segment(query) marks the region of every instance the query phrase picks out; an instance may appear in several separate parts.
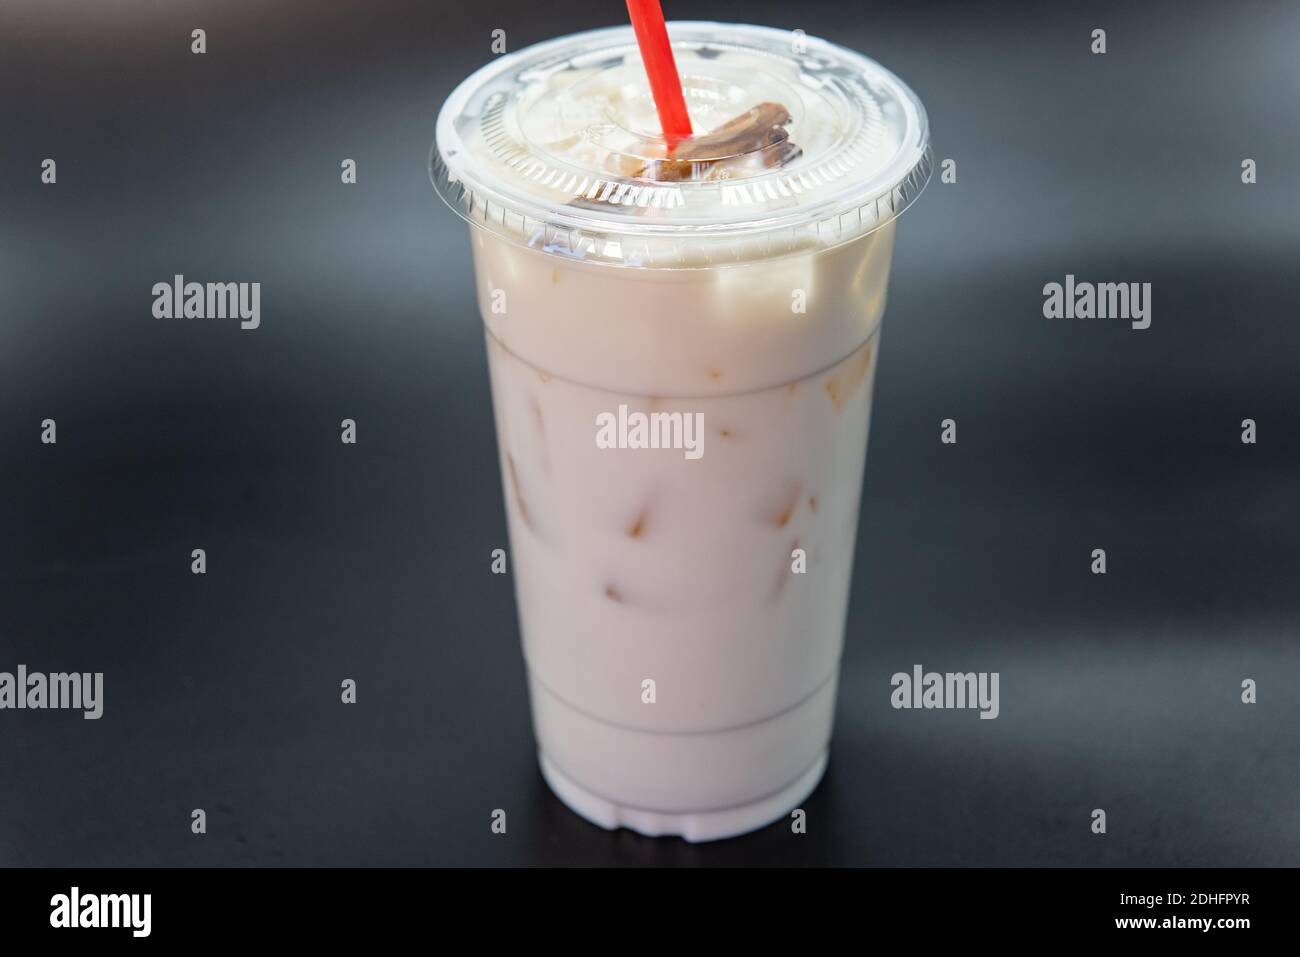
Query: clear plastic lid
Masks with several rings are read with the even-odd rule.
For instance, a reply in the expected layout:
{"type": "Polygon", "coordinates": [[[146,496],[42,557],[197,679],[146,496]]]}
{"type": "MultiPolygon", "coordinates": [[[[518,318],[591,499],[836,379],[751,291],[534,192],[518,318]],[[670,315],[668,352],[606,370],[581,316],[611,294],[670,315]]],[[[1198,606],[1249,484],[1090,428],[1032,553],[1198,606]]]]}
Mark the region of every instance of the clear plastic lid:
{"type": "Polygon", "coordinates": [[[601,29],[544,42],[501,57],[472,74],[453,91],[439,114],[430,171],[438,194],[472,224],[547,253],[615,264],[679,268],[766,257],[845,242],[889,223],[914,201],[929,179],[932,164],[926,114],[918,98],[897,76],[869,58],[799,32],[724,23],[678,22],[667,24],[695,136],[668,151],[631,27],[601,29]]]}

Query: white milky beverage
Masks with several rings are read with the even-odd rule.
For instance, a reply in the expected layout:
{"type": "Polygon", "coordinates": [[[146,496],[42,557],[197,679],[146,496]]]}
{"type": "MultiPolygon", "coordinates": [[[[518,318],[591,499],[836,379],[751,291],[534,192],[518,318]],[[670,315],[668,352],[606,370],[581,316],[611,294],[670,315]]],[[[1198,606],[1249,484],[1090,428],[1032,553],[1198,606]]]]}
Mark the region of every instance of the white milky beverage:
{"type": "Polygon", "coordinates": [[[484,321],[516,594],[541,766],[550,787],[575,811],[600,825],[705,840],[744,833],[786,815],[815,788],[826,766],[851,575],[871,404],[896,217],[921,191],[931,170],[924,110],[898,78],[865,57],[799,34],[731,24],[672,23],[669,28],[696,137],[672,149],[663,141],[631,29],[599,30],[528,48],[484,66],[453,93],[440,115],[432,171],[439,192],[470,224],[480,310],[484,321]]]}

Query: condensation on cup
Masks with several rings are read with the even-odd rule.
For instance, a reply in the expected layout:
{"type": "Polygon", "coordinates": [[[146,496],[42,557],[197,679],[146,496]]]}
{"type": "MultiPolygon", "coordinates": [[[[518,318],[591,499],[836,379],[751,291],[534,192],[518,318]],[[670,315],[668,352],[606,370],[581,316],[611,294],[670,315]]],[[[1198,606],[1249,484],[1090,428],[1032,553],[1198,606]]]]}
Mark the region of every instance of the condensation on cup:
{"type": "Polygon", "coordinates": [[[701,841],[743,834],[786,816],[815,789],[827,765],[877,361],[896,219],[924,188],[932,166],[925,109],[898,77],[870,59],[803,33],[732,24],[682,22],[668,25],[695,135],[670,152],[664,142],[631,28],[602,29],[545,42],[496,59],[463,81],[440,110],[430,172],[439,195],[469,223],[479,303],[485,330],[516,597],[542,774],[560,800],[597,825],[701,841]],[[613,445],[598,435],[612,421],[657,423],[658,448],[640,447],[630,432],[613,445]]]}

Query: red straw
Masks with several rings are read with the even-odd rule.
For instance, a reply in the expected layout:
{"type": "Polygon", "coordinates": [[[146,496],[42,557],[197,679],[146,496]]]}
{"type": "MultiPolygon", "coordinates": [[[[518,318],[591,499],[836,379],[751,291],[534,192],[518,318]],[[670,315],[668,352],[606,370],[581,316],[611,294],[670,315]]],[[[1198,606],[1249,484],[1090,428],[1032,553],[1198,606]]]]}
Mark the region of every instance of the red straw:
{"type": "Polygon", "coordinates": [[[646,70],[665,139],[670,151],[681,141],[693,133],[659,0],[626,0],[629,13],[646,70]]]}

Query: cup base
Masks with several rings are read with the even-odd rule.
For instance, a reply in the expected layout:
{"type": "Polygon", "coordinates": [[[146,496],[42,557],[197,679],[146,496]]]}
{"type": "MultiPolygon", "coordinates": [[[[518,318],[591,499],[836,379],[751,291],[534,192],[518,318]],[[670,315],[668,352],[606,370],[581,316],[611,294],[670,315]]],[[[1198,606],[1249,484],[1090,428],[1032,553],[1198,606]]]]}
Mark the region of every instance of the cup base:
{"type": "Polygon", "coordinates": [[[754,802],[734,807],[700,812],[661,812],[619,804],[586,789],[559,770],[543,753],[539,752],[540,770],[549,787],[568,808],[585,819],[607,830],[626,828],[650,837],[679,836],[691,844],[734,837],[757,830],[786,816],[816,789],[824,774],[828,761],[828,750],[823,750],[809,769],[779,791],[754,802]]]}

